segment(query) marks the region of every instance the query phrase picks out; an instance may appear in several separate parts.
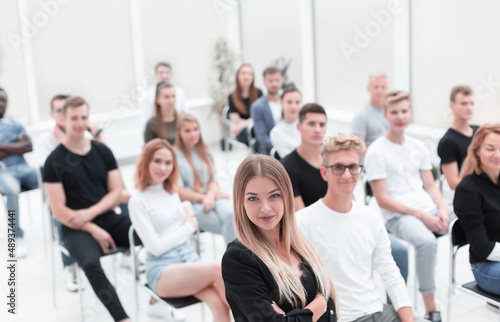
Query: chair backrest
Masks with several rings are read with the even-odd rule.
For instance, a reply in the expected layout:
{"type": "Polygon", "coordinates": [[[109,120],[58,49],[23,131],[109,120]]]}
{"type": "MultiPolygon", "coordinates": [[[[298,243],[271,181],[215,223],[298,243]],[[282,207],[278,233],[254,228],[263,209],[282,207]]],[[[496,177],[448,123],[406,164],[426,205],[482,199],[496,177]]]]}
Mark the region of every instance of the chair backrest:
{"type": "Polygon", "coordinates": [[[367,180],[365,183],[365,194],[368,198],[369,195],[369,197],[373,197],[373,192],[371,188],[370,182],[367,180]]]}
{"type": "Polygon", "coordinates": [[[467,245],[468,243],[467,237],[461,225],[459,220],[456,220],[454,224],[453,225],[451,235],[451,239],[453,246],[461,247],[467,245]]]}

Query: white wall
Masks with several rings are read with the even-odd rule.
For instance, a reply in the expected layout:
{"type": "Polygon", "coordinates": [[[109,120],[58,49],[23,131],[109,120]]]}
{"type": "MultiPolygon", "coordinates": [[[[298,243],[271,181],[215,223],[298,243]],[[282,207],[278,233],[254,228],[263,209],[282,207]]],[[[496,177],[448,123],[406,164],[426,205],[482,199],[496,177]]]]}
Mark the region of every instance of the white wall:
{"type": "MultiPolygon", "coordinates": [[[[50,101],[53,96],[60,93],[65,93],[82,96],[89,103],[91,114],[109,112],[114,101],[133,87],[133,77],[130,32],[128,21],[128,9],[126,1],[106,0],[89,0],[85,1],[72,1],[60,6],[59,11],[39,33],[32,40],[34,56],[35,76],[38,89],[40,112],[41,120],[49,120],[50,101]]],[[[43,10],[40,6],[40,2],[29,2],[30,17],[43,10]]]]}
{"type": "Polygon", "coordinates": [[[225,34],[225,24],[223,16],[215,5],[216,1],[192,0],[179,1],[175,0],[147,0],[141,2],[142,8],[141,12],[145,65],[148,71],[152,71],[158,61],[165,61],[172,64],[173,77],[172,82],[182,87],[185,91],[188,99],[194,99],[205,98],[209,96],[209,88],[215,73],[213,62],[214,49],[216,40],[225,34]]]}
{"type": "Polygon", "coordinates": [[[500,9],[500,2],[488,0],[480,0],[472,2],[464,0],[446,0],[440,1],[420,0],[412,2],[412,16],[413,96],[413,104],[415,112],[415,122],[436,126],[447,127],[453,121],[448,106],[450,90],[454,85],[463,84],[471,86],[475,90],[477,108],[474,119],[475,124],[483,124],[489,122],[500,122],[500,64],[498,63],[500,55],[500,46],[498,42],[498,31],[500,27],[498,16],[500,9]]]}
{"type": "Polygon", "coordinates": [[[392,84],[393,66],[393,26],[394,16],[389,13],[385,27],[374,18],[374,13],[378,13],[383,10],[388,12],[387,8],[389,1],[385,0],[367,1],[358,1],[340,0],[336,1],[322,0],[315,0],[315,12],[317,83],[317,101],[326,108],[330,108],[355,112],[369,100],[369,96],[366,90],[369,73],[376,71],[384,71],[388,76],[389,84],[392,84]]]}
{"type": "Polygon", "coordinates": [[[300,16],[300,0],[241,0],[241,17],[243,50],[242,57],[244,62],[248,62],[253,66],[255,73],[255,84],[266,93],[266,90],[263,84],[263,78],[262,74],[265,68],[271,65],[272,61],[279,57],[292,58],[290,68],[287,73],[289,76],[289,81],[294,82],[299,89],[302,88],[302,76],[301,74],[302,66],[300,16]]]}
{"type": "Polygon", "coordinates": [[[18,36],[18,22],[16,10],[16,5],[15,1],[0,1],[0,87],[7,92],[9,101],[6,115],[19,118],[23,123],[27,123],[28,119],[28,109],[29,111],[27,96],[21,52],[21,48],[19,44],[20,40],[18,36]]]}

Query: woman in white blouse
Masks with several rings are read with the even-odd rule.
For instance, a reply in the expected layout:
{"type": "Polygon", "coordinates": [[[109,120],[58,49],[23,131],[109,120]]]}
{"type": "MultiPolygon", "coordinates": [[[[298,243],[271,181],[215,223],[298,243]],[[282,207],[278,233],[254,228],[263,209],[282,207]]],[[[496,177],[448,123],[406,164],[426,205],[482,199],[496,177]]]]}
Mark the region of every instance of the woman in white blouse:
{"type": "Polygon", "coordinates": [[[174,148],[164,139],[155,139],[147,143],[138,161],[135,179],[138,192],[132,196],[129,202],[130,215],[132,222],[148,253],[146,264],[146,274],[149,286],[161,297],[180,297],[192,295],[208,304],[213,314],[215,321],[230,321],[228,304],[225,298],[225,292],[219,263],[202,263],[197,255],[189,245],[189,240],[198,227],[198,223],[189,204],[182,204],[176,190],[179,173],[174,148]]]}
{"type": "Polygon", "coordinates": [[[297,128],[298,117],[301,107],[301,92],[292,84],[285,88],[281,96],[281,102],[283,109],[283,119],[270,131],[270,138],[274,148],[275,147],[280,158],[283,158],[298,147],[301,143],[301,135],[297,128]]]}

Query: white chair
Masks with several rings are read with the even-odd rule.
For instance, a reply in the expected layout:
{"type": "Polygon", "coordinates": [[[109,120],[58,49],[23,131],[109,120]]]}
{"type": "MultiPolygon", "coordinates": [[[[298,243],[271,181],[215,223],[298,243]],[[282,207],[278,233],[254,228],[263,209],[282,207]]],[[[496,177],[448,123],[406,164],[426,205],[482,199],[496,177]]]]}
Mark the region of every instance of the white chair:
{"type": "MultiPolygon", "coordinates": [[[[139,305],[139,298],[138,287],[140,287],[150,296],[156,300],[165,303],[167,306],[171,315],[171,321],[174,321],[174,308],[181,308],[202,302],[194,296],[190,296],[173,298],[163,298],[156,294],[156,292],[150,288],[144,277],[141,279],[141,271],[139,268],[139,256],[140,252],[145,250],[140,239],[136,233],[132,225],[129,230],[129,234],[130,252],[133,264],[134,288],[134,292],[136,311],[136,316],[135,321],[138,321],[139,305]]],[[[205,321],[204,311],[202,306],[202,320],[205,321]]],[[[197,233],[197,237],[199,237],[199,233],[197,233]]]]}
{"type": "Polygon", "coordinates": [[[229,107],[227,104],[222,111],[223,127],[223,131],[224,145],[225,151],[230,151],[230,145],[246,149],[250,149],[251,154],[255,146],[256,139],[252,137],[253,124],[249,126],[244,130],[247,134],[247,139],[248,145],[244,144],[245,143],[240,142],[231,136],[231,131],[232,122],[229,118],[229,107]]]}

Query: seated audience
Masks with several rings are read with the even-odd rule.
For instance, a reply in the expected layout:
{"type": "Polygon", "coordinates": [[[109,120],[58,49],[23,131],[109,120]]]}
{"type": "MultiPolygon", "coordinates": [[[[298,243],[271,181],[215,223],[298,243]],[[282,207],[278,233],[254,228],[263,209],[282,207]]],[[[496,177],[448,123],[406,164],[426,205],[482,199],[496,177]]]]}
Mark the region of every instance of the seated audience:
{"type": "Polygon", "coordinates": [[[233,211],[231,202],[227,194],[219,192],[219,188],[215,178],[215,168],[211,154],[202,137],[198,121],[192,116],[187,114],[180,117],[178,121],[178,125],[176,141],[176,151],[181,179],[179,182],[179,195],[181,200],[193,202],[193,208],[201,230],[208,231],[223,235],[225,240],[226,244],[230,242],[236,237],[234,229],[233,211]]]}
{"type": "Polygon", "coordinates": [[[38,178],[37,171],[28,165],[22,154],[32,151],[32,142],[25,129],[21,123],[5,116],[8,103],[8,96],[4,89],[0,88],[0,193],[6,197],[6,214],[14,213],[13,218],[9,215],[5,222],[9,224],[8,233],[11,234],[10,228],[14,231],[16,243],[15,252],[16,258],[23,258],[27,256],[27,249],[24,240],[24,232],[20,225],[19,198],[22,188],[30,189],[34,189],[38,187],[38,178]]]}
{"type": "MultiPolygon", "coordinates": [[[[170,64],[166,62],[159,62],[155,67],[155,73],[156,83],[152,87],[148,89],[145,99],[142,100],[141,109],[141,128],[143,128],[149,119],[153,116],[155,112],[156,100],[156,87],[158,83],[162,83],[171,84],[172,78],[172,68],[170,64]]],[[[178,86],[174,86],[175,98],[175,109],[180,113],[187,113],[186,98],[185,92],[182,88],[178,86]]]]}
{"type": "Polygon", "coordinates": [[[322,142],[326,131],[326,125],[327,117],[324,108],[318,104],[312,103],[303,106],[299,113],[299,119],[297,129],[301,136],[301,142],[299,147],[291,152],[281,161],[285,168],[291,180],[293,189],[295,210],[299,210],[315,202],[325,194],[327,189],[327,184],[322,178],[319,169],[322,164],[321,149],[322,142]]]}
{"type": "Polygon", "coordinates": [[[456,86],[451,90],[450,101],[450,108],[453,113],[453,122],[451,126],[441,139],[438,145],[438,154],[441,159],[441,168],[444,175],[450,188],[454,190],[460,181],[459,174],[462,164],[467,154],[467,149],[472,140],[473,135],[477,131],[478,126],[468,124],[473,117],[474,105],[474,96],[471,88],[467,86],[456,86]]]}
{"type": "Polygon", "coordinates": [[[236,87],[232,93],[228,96],[229,116],[234,125],[231,130],[231,133],[236,135],[237,140],[248,145],[247,127],[253,124],[253,120],[250,116],[250,105],[263,95],[262,91],[254,86],[254,73],[250,64],[242,64],[238,70],[236,76],[236,87]]]}
{"type": "Polygon", "coordinates": [[[384,73],[378,72],[370,74],[369,78],[369,83],[367,89],[370,94],[370,102],[367,104],[357,112],[352,122],[352,133],[359,136],[364,140],[367,147],[379,137],[385,134],[388,129],[388,125],[387,121],[384,117],[384,107],[383,105],[388,86],[387,77],[384,73]]]}
{"type": "Polygon", "coordinates": [[[470,245],[470,261],[473,274],[478,285],[482,289],[493,294],[500,295],[500,181],[500,124],[488,124],[479,128],[473,138],[468,150],[467,156],[462,166],[461,175],[462,179],[456,189],[454,199],[454,209],[465,232],[470,245]]]}
{"type": "Polygon", "coordinates": [[[271,130],[270,134],[271,144],[275,147],[280,158],[284,157],[294,150],[300,145],[301,141],[300,133],[297,128],[299,111],[301,107],[301,93],[293,84],[285,88],[281,96],[281,102],[283,109],[283,119],[271,130]]]}
{"type": "Polygon", "coordinates": [[[236,172],[233,190],[237,240],[230,243],[222,259],[222,273],[226,289],[226,296],[236,321],[337,321],[334,302],[335,293],[332,281],[317,251],[296,226],[291,183],[283,166],[274,158],[258,154],[247,157],[241,164],[236,172]]]}
{"type": "Polygon", "coordinates": [[[322,147],[323,164],[320,169],[322,177],[329,185],[325,197],[296,213],[298,226],[305,235],[317,249],[334,281],[339,300],[340,318],[344,321],[414,321],[409,299],[404,281],[391,255],[390,241],[380,215],[372,208],[356,202],[351,197],[362,170],[361,160],[366,146],[358,136],[340,135],[326,139],[322,147]],[[393,306],[383,304],[380,299],[380,293],[374,278],[374,271],[378,272],[392,301],[393,306]]]}
{"type": "Polygon", "coordinates": [[[367,150],[365,157],[365,165],[368,177],[375,197],[387,221],[386,226],[389,231],[396,236],[411,243],[416,249],[416,268],[420,291],[423,295],[426,313],[431,321],[441,321],[440,314],[437,310],[434,299],[434,293],[436,292],[434,276],[436,261],[437,241],[434,233],[445,233],[448,228],[450,213],[454,215],[452,209],[448,209],[439,190],[436,186],[431,171],[432,167],[427,149],[423,143],[404,134],[406,127],[410,124],[413,114],[409,99],[409,94],[401,91],[395,91],[387,94],[384,114],[389,124],[389,129],[385,136],[379,137],[367,150]]]}
{"type": "Polygon", "coordinates": [[[105,275],[100,262],[100,257],[115,249],[119,246],[129,247],[128,230],[131,224],[128,214],[116,215],[113,210],[118,205],[122,187],[122,183],[115,159],[110,149],[100,142],[85,138],[84,133],[88,126],[89,107],[87,103],[80,97],[68,98],[64,105],[63,110],[65,122],[66,136],[63,142],[50,154],[45,163],[43,174],[43,179],[51,209],[56,219],[62,223],[62,239],[70,255],[84,271],[94,291],[115,321],[130,321],[122,305],[114,288],[105,275]]]}
{"type": "Polygon", "coordinates": [[[144,133],[144,141],[146,143],[155,138],[166,139],[169,143],[173,145],[175,141],[176,126],[176,122],[180,115],[180,112],[176,111],[175,106],[176,99],[174,86],[166,83],[159,83],[156,90],[155,111],[154,116],[149,119],[146,125],[144,133]]]}
{"type": "MultiPolygon", "coordinates": [[[[189,242],[191,237],[198,227],[198,222],[189,204],[182,203],[177,192],[177,181],[179,177],[179,170],[176,160],[176,154],[173,148],[166,140],[155,139],[147,143],[138,161],[135,179],[138,192],[132,196],[129,206],[131,219],[138,234],[148,252],[146,263],[146,273],[149,286],[161,297],[182,297],[191,295],[207,303],[213,313],[214,321],[230,321],[229,306],[225,298],[224,284],[222,280],[220,264],[214,263],[201,263],[198,255],[192,249],[189,242]]],[[[168,310],[162,310],[161,303],[150,303],[148,312],[150,316],[161,318],[167,316],[168,310]]]]}
{"type": "Polygon", "coordinates": [[[275,67],[269,67],[264,70],[264,84],[267,89],[267,95],[259,98],[250,106],[250,115],[254,122],[254,129],[258,151],[261,154],[269,155],[272,148],[272,144],[269,136],[271,129],[282,119],[282,107],[280,102],[279,91],[282,86],[282,75],[280,70],[275,67]]]}

